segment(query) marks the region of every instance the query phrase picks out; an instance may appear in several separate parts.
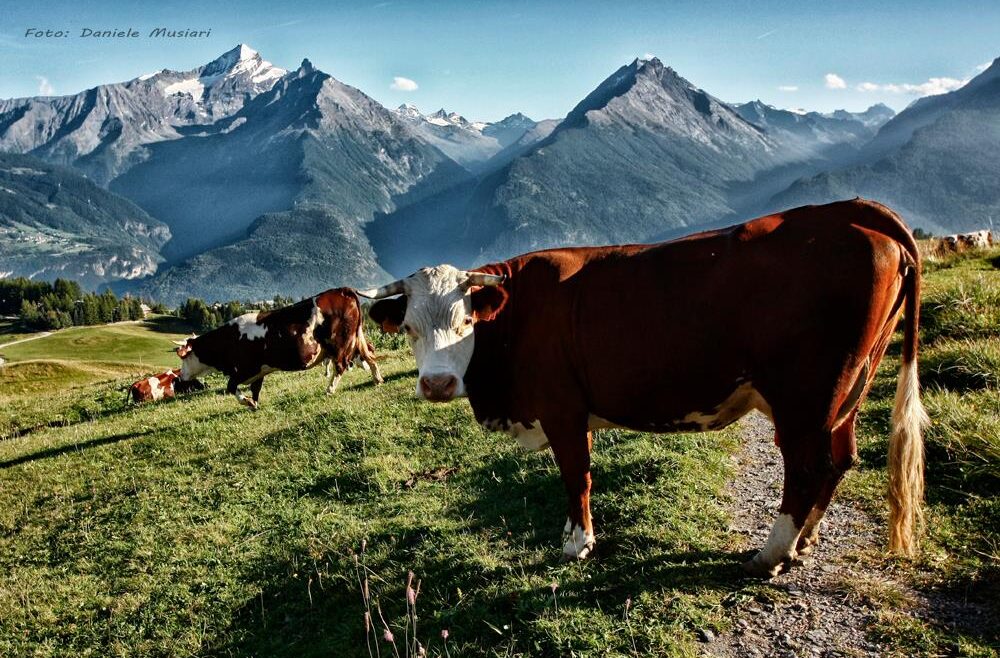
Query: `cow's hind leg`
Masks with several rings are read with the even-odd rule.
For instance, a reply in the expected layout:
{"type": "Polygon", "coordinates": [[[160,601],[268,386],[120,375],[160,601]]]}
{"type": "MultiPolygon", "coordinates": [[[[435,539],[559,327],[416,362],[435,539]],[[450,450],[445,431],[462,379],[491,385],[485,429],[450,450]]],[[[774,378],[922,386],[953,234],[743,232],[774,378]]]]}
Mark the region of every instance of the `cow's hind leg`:
{"type": "Polygon", "coordinates": [[[754,558],[743,564],[743,568],[752,575],[766,577],[777,575],[796,555],[796,548],[808,518],[821,499],[821,495],[830,482],[834,472],[830,453],[831,433],[827,431],[798,432],[781,429],[780,435],[785,474],[782,500],[778,515],[765,545],[754,558]]]}
{"type": "Polygon", "coordinates": [[[832,432],[832,460],[833,470],[821,489],[817,502],[807,518],[798,542],[796,550],[799,555],[809,554],[815,547],[819,540],[819,526],[831,501],[836,488],[846,473],[857,462],[857,449],[855,433],[855,419],[857,410],[856,409],[832,432]]]}

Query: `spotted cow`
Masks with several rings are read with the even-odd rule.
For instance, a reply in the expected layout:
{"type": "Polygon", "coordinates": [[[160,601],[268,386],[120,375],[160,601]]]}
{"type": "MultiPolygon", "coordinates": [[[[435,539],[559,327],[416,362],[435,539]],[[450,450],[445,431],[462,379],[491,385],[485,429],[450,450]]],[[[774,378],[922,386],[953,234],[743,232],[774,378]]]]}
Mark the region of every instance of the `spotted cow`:
{"type": "Polygon", "coordinates": [[[334,392],[341,377],[357,355],[369,366],[375,383],[383,382],[373,352],[364,336],[362,325],[363,316],[357,295],[351,288],[338,288],[329,290],[287,307],[271,311],[246,313],[216,329],[180,343],[176,354],[182,358],[181,380],[187,381],[212,370],[219,370],[228,377],[227,392],[237,397],[241,404],[256,410],[264,377],[273,371],[296,371],[308,369],[327,359],[331,360],[333,366],[327,389],[328,393],[334,392]],[[249,385],[251,394],[249,398],[239,391],[239,385],[249,385]]]}
{"type": "Polygon", "coordinates": [[[362,294],[379,299],[368,312],[378,325],[407,334],[418,365],[416,396],[436,403],[467,395],[476,418],[485,427],[510,433],[527,449],[552,448],[569,500],[562,553],[569,559],[586,558],[596,544],[590,509],[592,430],[613,427],[652,432],[718,430],[756,409],[773,421],[786,472],[781,507],[765,546],[743,567],[755,575],[773,575],[818,542],[819,523],[842,476],[857,461],[855,418],[904,309],[904,339],[889,451],[891,549],[911,554],[920,520],[923,481],[921,425],[927,419],[919,398],[916,358],[921,263],[915,242],[900,217],[879,203],[857,200],[799,208],[665,243],[537,251],[466,272],[447,265],[424,268],[408,277],[362,294]]]}

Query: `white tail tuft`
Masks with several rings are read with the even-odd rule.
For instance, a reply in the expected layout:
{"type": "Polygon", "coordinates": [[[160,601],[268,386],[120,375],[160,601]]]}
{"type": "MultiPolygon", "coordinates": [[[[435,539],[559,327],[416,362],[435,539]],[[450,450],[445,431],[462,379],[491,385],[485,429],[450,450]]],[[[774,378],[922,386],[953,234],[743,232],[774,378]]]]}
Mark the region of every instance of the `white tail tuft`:
{"type": "Polygon", "coordinates": [[[921,431],[930,421],[920,400],[917,362],[915,358],[908,362],[904,361],[899,374],[892,418],[892,433],[890,438],[888,462],[890,517],[890,550],[910,557],[915,553],[918,535],[923,523],[922,503],[924,494],[924,447],[921,431]]]}

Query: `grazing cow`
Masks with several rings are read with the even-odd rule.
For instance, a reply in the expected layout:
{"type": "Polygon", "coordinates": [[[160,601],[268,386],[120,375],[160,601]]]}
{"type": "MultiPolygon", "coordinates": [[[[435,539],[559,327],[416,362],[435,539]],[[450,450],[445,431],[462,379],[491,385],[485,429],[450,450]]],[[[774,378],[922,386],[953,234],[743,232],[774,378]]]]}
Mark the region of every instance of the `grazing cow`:
{"type": "Polygon", "coordinates": [[[256,410],[264,376],[275,371],[296,371],[308,369],[328,358],[332,360],[335,373],[331,376],[327,392],[331,394],[357,354],[369,365],[375,383],[383,382],[375,358],[363,333],[361,308],[356,292],[347,287],[329,290],[287,307],[270,311],[246,313],[218,328],[180,343],[177,353],[182,359],[181,379],[186,381],[211,370],[219,370],[228,377],[227,392],[236,396],[240,403],[256,410]],[[252,398],[245,397],[239,390],[240,384],[249,384],[252,398]]]}
{"type": "Polygon", "coordinates": [[[131,385],[126,402],[130,399],[134,403],[138,404],[143,402],[156,401],[166,398],[173,398],[177,394],[182,394],[192,390],[203,390],[206,386],[196,378],[186,382],[180,380],[181,368],[171,370],[139,380],[131,385]]]}
{"type": "Polygon", "coordinates": [[[921,265],[915,242],[900,218],[881,204],[859,199],[820,206],[804,207],[661,244],[555,249],[530,253],[468,272],[446,265],[422,269],[407,278],[361,294],[378,299],[368,312],[378,325],[407,334],[418,365],[417,397],[442,402],[467,394],[477,420],[487,428],[508,431],[528,450],[551,446],[570,500],[563,553],[570,560],[587,557],[595,543],[590,511],[592,429],[618,427],[650,432],[718,430],[756,408],[773,420],[786,474],[780,510],[765,546],[743,567],[755,575],[775,575],[798,554],[810,551],[818,540],[819,523],[843,474],[857,460],[854,419],[905,308],[904,340],[889,452],[891,548],[911,554],[920,520],[923,481],[921,424],[927,419],[919,399],[916,358],[921,265]]]}
{"type": "Polygon", "coordinates": [[[967,251],[982,249],[987,249],[993,246],[993,237],[990,230],[980,230],[974,232],[944,236],[933,240],[930,250],[930,254],[935,257],[942,257],[954,253],[963,253],[967,251]]]}

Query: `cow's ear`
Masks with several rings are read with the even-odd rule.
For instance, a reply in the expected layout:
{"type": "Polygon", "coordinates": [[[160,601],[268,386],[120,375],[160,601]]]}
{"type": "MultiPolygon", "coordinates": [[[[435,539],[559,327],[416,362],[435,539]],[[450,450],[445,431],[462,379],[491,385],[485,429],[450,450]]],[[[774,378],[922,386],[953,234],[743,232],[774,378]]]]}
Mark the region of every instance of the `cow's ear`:
{"type": "Polygon", "coordinates": [[[382,299],[374,303],[368,311],[369,317],[387,333],[399,333],[405,316],[407,301],[406,295],[395,298],[382,299]]]}
{"type": "Polygon", "coordinates": [[[477,321],[485,321],[492,320],[503,307],[506,303],[508,299],[508,294],[506,290],[499,286],[484,286],[471,293],[471,302],[473,314],[477,321]]]}

